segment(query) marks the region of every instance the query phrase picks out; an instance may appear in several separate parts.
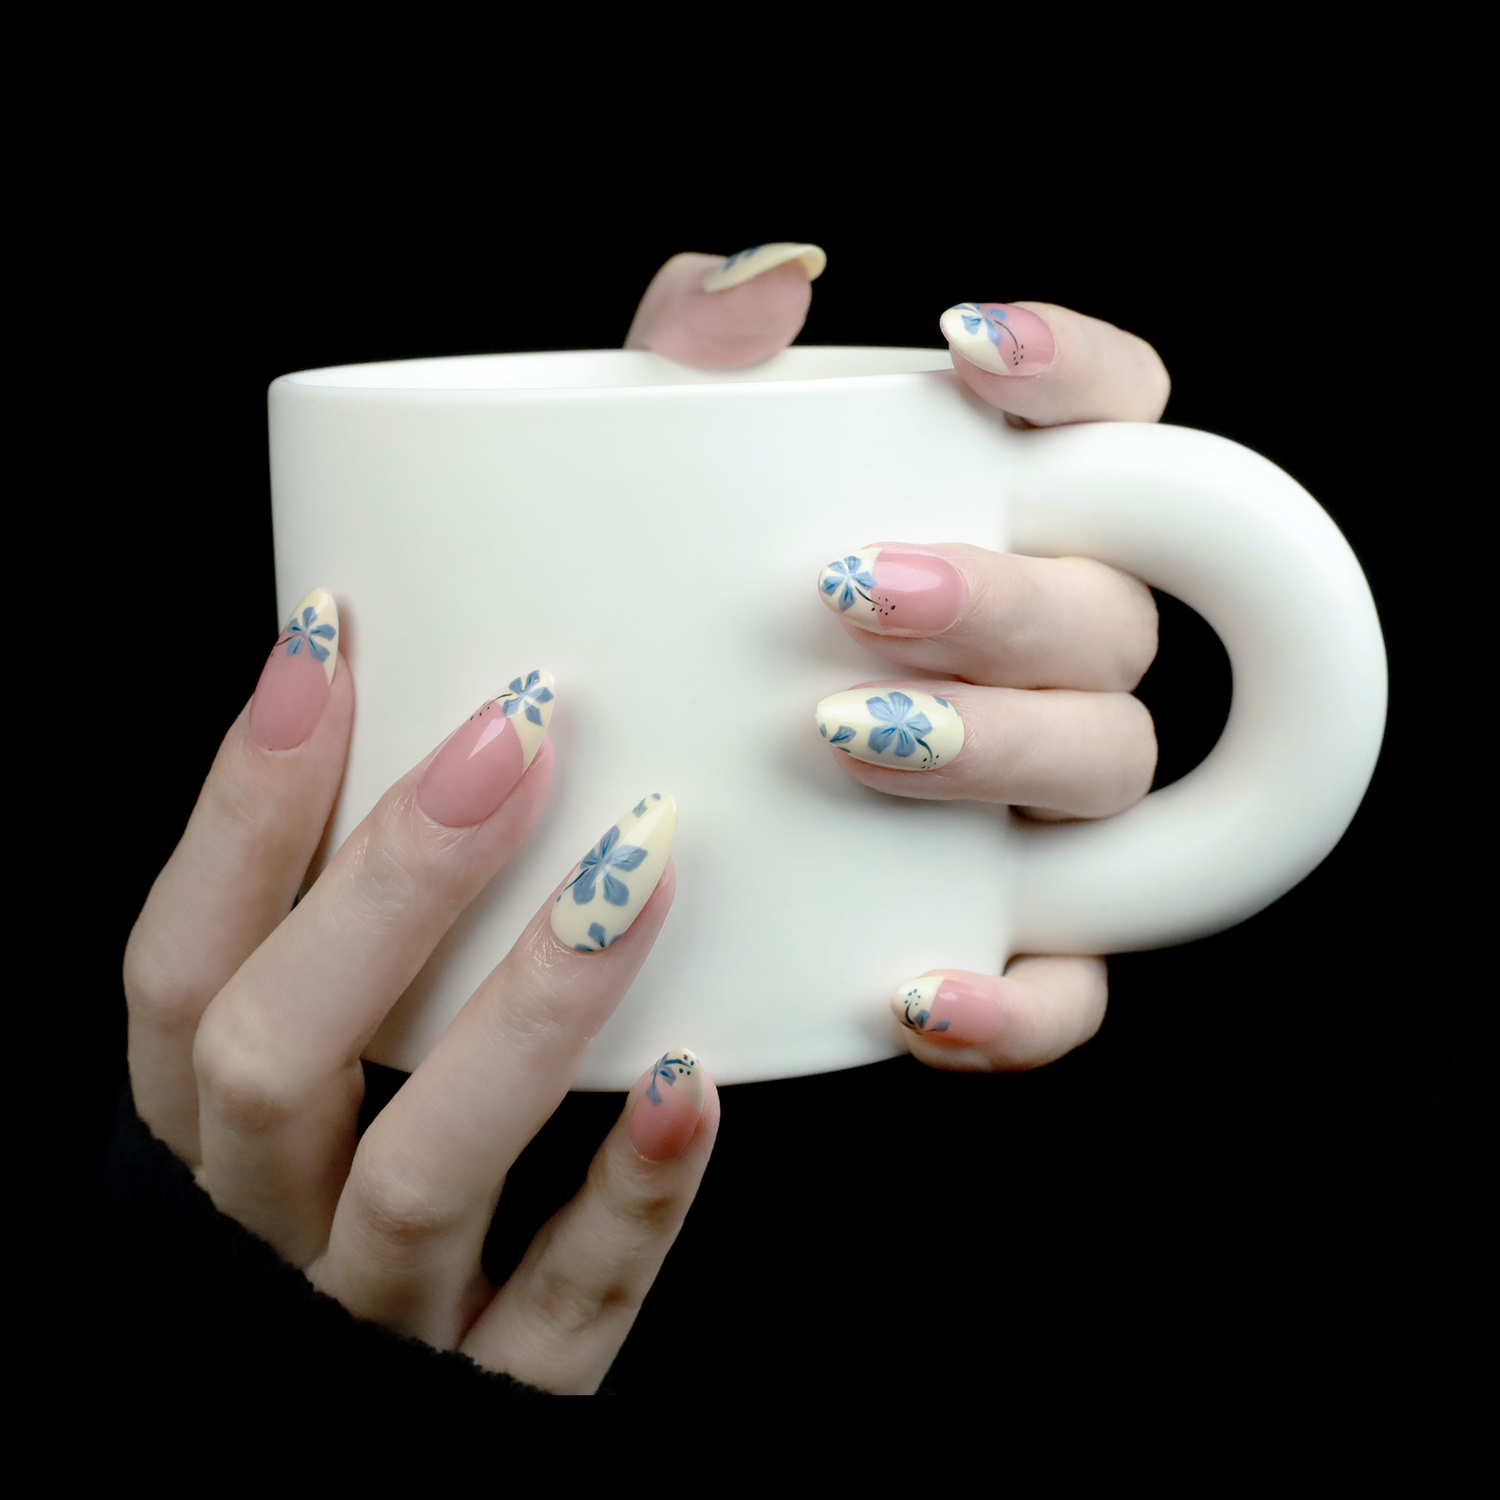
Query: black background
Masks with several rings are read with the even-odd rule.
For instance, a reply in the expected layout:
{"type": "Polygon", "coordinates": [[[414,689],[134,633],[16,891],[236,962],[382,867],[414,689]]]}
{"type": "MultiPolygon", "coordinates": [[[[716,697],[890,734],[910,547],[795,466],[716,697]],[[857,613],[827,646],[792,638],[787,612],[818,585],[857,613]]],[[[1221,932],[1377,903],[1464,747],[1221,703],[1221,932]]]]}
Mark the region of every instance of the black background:
{"type": "MultiPolygon", "coordinates": [[[[651,272],[677,249],[728,252],[773,238],[811,238],[830,253],[801,342],[939,345],[937,315],[959,299],[1054,300],[1120,324],[1157,345],[1175,381],[1166,419],[1246,442],[1289,470],[1333,513],[1369,573],[1391,653],[1389,739],[1366,802],[1342,845],[1295,891],[1238,929],[1185,948],[1112,960],[1110,1013],[1098,1038],[1062,1062],[1030,1075],[950,1078],[902,1061],[828,1077],[725,1090],[721,1140],[698,1203],[613,1377],[626,1393],[776,1380],[791,1390],[915,1380],[924,1394],[982,1371],[1057,1375],[1153,1362],[1228,1376],[1262,1355],[1306,1369],[1444,1364],[1474,1335],[1478,1149],[1492,1056],[1481,999],[1455,963],[1473,941],[1466,871],[1444,856],[1473,744],[1461,670],[1451,665],[1452,563],[1439,563],[1430,514],[1470,503],[1427,439],[1455,402],[1433,376],[1433,318],[1419,299],[1424,271],[1393,224],[1379,153],[1331,130],[1300,145],[1247,140],[1201,161],[1135,144],[1128,165],[1011,138],[994,148],[936,120],[919,140],[824,119],[812,142],[759,147],[743,128],[692,141],[594,138],[587,151],[542,156],[535,137],[467,146],[461,163],[375,141],[278,132],[201,149],[182,119],[99,151],[86,252],[64,263],[83,337],[108,353],[107,399],[56,412],[89,525],[85,616],[95,700],[110,703],[109,730],[69,745],[108,812],[83,861],[94,918],[67,938],[81,1003],[67,1019],[80,1127],[68,1182],[87,1179],[124,1069],[118,958],[135,911],[184,822],[220,736],[248,696],[276,625],[265,441],[265,385],[288,369],[411,355],[617,345],[651,272]]],[[[1221,650],[1192,613],[1165,600],[1162,654],[1142,690],[1158,719],[1165,771],[1179,773],[1206,753],[1223,720],[1229,685],[1221,650]]],[[[618,1100],[574,1095],[512,1174],[486,1256],[497,1275],[577,1181],[618,1100]]],[[[1428,236],[1461,232],[1429,207],[1428,236]]],[[[372,1107],[396,1080],[374,1073],[372,1107]]]]}

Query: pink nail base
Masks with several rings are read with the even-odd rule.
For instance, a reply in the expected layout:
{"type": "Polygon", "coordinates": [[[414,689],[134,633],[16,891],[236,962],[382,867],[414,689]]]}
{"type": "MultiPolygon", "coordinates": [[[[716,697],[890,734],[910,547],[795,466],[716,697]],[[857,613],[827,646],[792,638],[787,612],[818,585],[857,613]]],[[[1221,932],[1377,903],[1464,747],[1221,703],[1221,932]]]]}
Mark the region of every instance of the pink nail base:
{"type": "Polygon", "coordinates": [[[926,1038],[952,1045],[981,1045],[993,1039],[1002,1026],[1001,1006],[982,985],[972,980],[944,978],[932,1003],[927,1017],[921,1025],[903,1023],[926,1038]]]}
{"type": "Polygon", "coordinates": [[[661,1161],[672,1159],[685,1151],[696,1129],[703,1110],[689,1096],[671,1089],[658,1089],[659,1099],[653,1100],[647,1090],[640,1094],[633,1107],[629,1127],[630,1140],[635,1150],[648,1160],[661,1161]]]}
{"type": "Polygon", "coordinates": [[[873,567],[874,586],[870,592],[879,633],[907,637],[929,637],[943,632],[956,623],[965,608],[967,589],[962,575],[952,562],[938,555],[916,551],[881,548],[873,567]]]}
{"type": "Polygon", "coordinates": [[[415,794],[421,809],[438,823],[451,827],[470,827],[487,819],[513,790],[525,769],[525,754],[519,736],[497,701],[487,702],[448,738],[424,773],[415,794]]]}
{"type": "Polygon", "coordinates": [[[250,708],[249,731],[256,743],[266,750],[286,750],[296,748],[308,738],[320,717],[331,687],[325,667],[306,651],[288,655],[284,641],[279,640],[268,657],[257,684],[250,708]]]}

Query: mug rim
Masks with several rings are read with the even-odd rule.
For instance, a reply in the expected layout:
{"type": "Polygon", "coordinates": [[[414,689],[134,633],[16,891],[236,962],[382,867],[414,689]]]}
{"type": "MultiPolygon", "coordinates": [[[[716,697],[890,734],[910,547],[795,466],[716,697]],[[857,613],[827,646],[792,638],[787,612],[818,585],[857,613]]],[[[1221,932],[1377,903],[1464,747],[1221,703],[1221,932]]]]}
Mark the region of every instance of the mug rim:
{"type": "Polygon", "coordinates": [[[370,396],[457,396],[486,399],[528,399],[591,395],[651,395],[656,393],[765,391],[897,381],[953,370],[949,349],[892,346],[797,345],[755,365],[729,370],[705,370],[678,363],[648,350],[605,349],[454,355],[320,367],[282,374],[271,387],[370,396]]]}

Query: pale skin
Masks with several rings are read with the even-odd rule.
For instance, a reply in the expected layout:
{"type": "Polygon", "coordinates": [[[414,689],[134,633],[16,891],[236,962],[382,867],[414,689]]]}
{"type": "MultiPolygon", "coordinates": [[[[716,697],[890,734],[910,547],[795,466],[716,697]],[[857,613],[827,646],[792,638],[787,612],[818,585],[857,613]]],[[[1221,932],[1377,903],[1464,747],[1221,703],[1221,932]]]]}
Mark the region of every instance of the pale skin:
{"type": "MultiPolygon", "coordinates": [[[[667,917],[676,881],[671,864],[632,928],[605,952],[580,954],[558,942],[542,909],[397,1096],[359,1139],[363,1048],[449,926],[521,846],[542,812],[555,760],[549,741],[498,808],[473,827],[449,828],[426,815],[414,792],[431,755],[392,787],[300,901],[295,901],[337,795],[354,708],[353,676],[342,658],[311,734],[292,750],[266,750],[250,735],[248,707],[228,731],[182,839],[152,889],[125,953],[130,1072],[140,1117],[188,1165],[218,1208],[266,1240],[353,1313],[553,1392],[593,1392],[609,1369],[687,1214],[712,1149],[720,1112],[712,1082],[696,1124],[669,1159],[650,1160],[633,1146],[627,1122],[651,1074],[638,1081],[578,1195],[542,1229],[511,1279],[497,1288],[482,1273],[479,1254],[508,1169],[567,1092],[588,1043],[625,994],[667,917]]],[[[842,627],[895,666],[948,676],[969,737],[953,764],[922,777],[836,757],[844,772],[885,793],[1020,804],[1038,818],[1100,817],[1145,795],[1156,759],[1150,716],[1130,694],[1156,652],[1156,611],[1140,582],[1088,559],[1030,560],[940,543],[969,583],[968,611],[939,637],[903,640],[842,627]]],[[[793,341],[813,292],[800,263],[785,265],[721,294],[698,286],[723,257],[679,254],[662,268],[644,295],[626,343],[696,364],[736,367],[765,359],[793,341]]],[[[1167,375],[1152,349],[1134,336],[1062,308],[1024,303],[1045,318],[1058,343],[1053,364],[1029,378],[990,375],[954,354],[957,369],[978,395],[1024,423],[1157,419],[1167,399],[1167,375]]],[[[963,1070],[1029,1068],[1061,1056],[1097,1031],[1107,999],[1104,966],[1098,959],[1026,957],[988,978],[1004,1024],[985,1047],[956,1047],[903,1031],[912,1052],[929,1065],[963,1070]]]]}

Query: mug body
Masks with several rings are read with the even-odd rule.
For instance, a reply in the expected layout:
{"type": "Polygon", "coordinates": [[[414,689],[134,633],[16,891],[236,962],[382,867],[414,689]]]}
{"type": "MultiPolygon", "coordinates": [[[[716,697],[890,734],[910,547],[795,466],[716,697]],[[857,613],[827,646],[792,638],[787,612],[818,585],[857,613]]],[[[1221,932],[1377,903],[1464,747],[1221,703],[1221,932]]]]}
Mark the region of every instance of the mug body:
{"type": "Polygon", "coordinates": [[[353,742],[328,849],[336,848],[389,786],[509,680],[539,665],[554,674],[557,772],[549,804],[531,841],[460,917],[366,1051],[371,1060],[411,1070],[574,863],[622,811],[655,790],[679,802],[675,909],[630,994],[593,1044],[578,1086],[622,1090],[665,1048],[690,1046],[722,1083],[790,1076],[874,1062],[902,1050],[884,1000],[900,984],[936,964],[996,973],[1009,951],[1011,825],[1005,809],[885,797],[849,780],[815,730],[813,706],[831,691],[902,676],[838,626],[815,594],[822,565],[877,540],[964,541],[1003,550],[1005,477],[1014,439],[999,416],[966,396],[943,351],[796,347],[750,372],[695,372],[650,354],[620,351],[429,360],[308,372],[279,379],[271,389],[271,448],[278,597],[284,614],[315,584],[336,594],[358,693],[353,742]]]}

